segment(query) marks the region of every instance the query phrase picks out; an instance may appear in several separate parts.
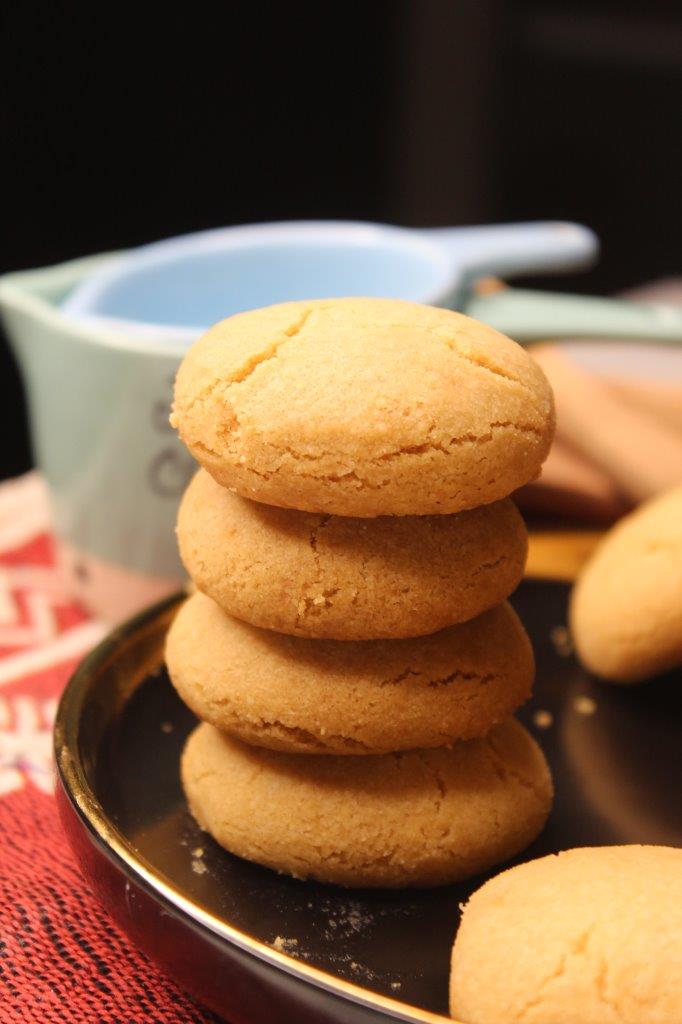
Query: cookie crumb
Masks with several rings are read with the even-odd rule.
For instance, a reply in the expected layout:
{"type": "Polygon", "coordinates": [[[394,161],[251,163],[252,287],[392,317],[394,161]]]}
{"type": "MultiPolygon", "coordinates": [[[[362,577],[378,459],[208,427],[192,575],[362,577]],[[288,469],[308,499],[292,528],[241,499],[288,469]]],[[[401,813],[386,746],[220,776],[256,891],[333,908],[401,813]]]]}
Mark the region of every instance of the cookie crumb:
{"type": "Polygon", "coordinates": [[[553,723],[553,715],[550,711],[543,709],[537,709],[533,715],[533,721],[536,727],[540,729],[549,729],[553,723]]]}
{"type": "Polygon", "coordinates": [[[283,953],[290,953],[299,946],[299,939],[290,937],[277,936],[271,944],[272,948],[283,953]]]}
{"type": "Polygon", "coordinates": [[[204,851],[203,847],[197,847],[191,851],[192,857],[199,858],[203,857],[204,851]]]}
{"type": "Polygon", "coordinates": [[[355,907],[352,907],[340,915],[339,922],[341,925],[346,927],[349,933],[355,932],[359,932],[365,927],[373,923],[372,915],[363,913],[355,907]]]}
{"type": "Polygon", "coordinates": [[[393,981],[395,982],[391,982],[390,987],[393,991],[398,991],[401,987],[401,982],[399,981],[393,981]]]}
{"type": "Polygon", "coordinates": [[[359,975],[364,981],[371,982],[377,980],[377,974],[369,968],[361,963],[351,960],[349,966],[354,975],[359,975]]]}
{"type": "Polygon", "coordinates": [[[208,869],[204,861],[200,858],[193,858],[191,866],[193,872],[199,875],[206,873],[208,869]]]}
{"type": "Polygon", "coordinates": [[[550,632],[550,639],[558,655],[562,657],[569,657],[573,652],[573,645],[571,636],[567,627],[563,625],[559,625],[552,628],[550,632]]]}
{"type": "Polygon", "coordinates": [[[173,724],[168,721],[163,721],[160,726],[162,732],[169,735],[173,730],[173,724]]]}
{"type": "Polygon", "coordinates": [[[580,695],[574,698],[573,704],[574,710],[579,714],[586,716],[592,715],[596,712],[597,706],[596,701],[591,697],[587,695],[580,695]]]}

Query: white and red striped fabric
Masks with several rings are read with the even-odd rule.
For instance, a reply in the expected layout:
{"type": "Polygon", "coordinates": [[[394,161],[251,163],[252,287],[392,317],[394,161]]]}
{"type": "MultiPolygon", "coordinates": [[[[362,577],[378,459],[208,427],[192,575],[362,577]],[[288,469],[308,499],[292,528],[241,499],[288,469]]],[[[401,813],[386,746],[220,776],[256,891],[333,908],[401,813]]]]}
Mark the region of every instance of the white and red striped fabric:
{"type": "Polygon", "coordinates": [[[60,828],[53,795],[52,726],[59,695],[80,658],[102,637],[106,629],[64,594],[56,571],[45,484],[36,473],[0,485],[0,1024],[194,1024],[208,1024],[218,1019],[199,1008],[127,941],[86,888],[60,828]]]}

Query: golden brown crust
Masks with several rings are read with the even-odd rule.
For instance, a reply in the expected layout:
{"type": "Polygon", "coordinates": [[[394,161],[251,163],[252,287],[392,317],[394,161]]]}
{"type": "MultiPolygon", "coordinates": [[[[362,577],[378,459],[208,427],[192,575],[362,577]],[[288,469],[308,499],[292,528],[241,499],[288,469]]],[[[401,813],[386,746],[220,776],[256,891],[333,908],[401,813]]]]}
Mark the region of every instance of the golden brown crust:
{"type": "Polygon", "coordinates": [[[682,994],[678,982],[682,960],[682,850],[647,845],[576,849],[525,863],[500,874],[480,888],[467,903],[453,949],[450,991],[452,1016],[469,1024],[575,1024],[678,1024],[682,1019],[682,994]]]}
{"type": "Polygon", "coordinates": [[[177,533],[182,560],[195,584],[231,614],[256,626],[300,636],[349,640],[419,636],[471,618],[500,603],[521,582],[527,550],[527,533],[520,514],[510,499],[452,516],[397,517],[353,519],[275,508],[238,497],[216,483],[207,472],[200,470],[186,491],[179,510],[177,533]]]}
{"type": "Polygon", "coordinates": [[[588,669],[606,680],[623,683],[638,682],[682,664],[682,485],[653,499],[625,518],[607,535],[585,567],[574,589],[571,602],[570,623],[578,656],[588,669]]]}
{"type": "Polygon", "coordinates": [[[262,630],[230,617],[205,595],[196,593],[181,608],[167,636],[166,658],[170,675],[183,701],[201,718],[251,744],[300,753],[363,755],[421,747],[434,747],[481,735],[510,714],[530,695],[534,669],[532,649],[520,621],[506,603],[475,619],[429,636],[407,640],[345,641],[302,639],[262,630]]]}
{"type": "Polygon", "coordinates": [[[466,878],[514,855],[535,838],[545,822],[552,799],[551,777],[541,751],[521,725],[511,720],[495,728],[488,738],[430,751],[418,751],[363,758],[305,757],[249,747],[203,723],[190,737],[182,759],[182,783],[194,817],[222,845],[236,854],[282,872],[347,886],[431,886],[466,878]]]}
{"type": "Polygon", "coordinates": [[[501,499],[536,476],[551,444],[554,428],[552,393],[542,372],[523,349],[493,329],[454,312],[388,299],[333,299],[283,304],[234,316],[216,325],[191,348],[178,371],[172,420],[190,451],[218,482],[244,496],[274,505],[345,516],[410,515],[453,513],[501,499]]]}

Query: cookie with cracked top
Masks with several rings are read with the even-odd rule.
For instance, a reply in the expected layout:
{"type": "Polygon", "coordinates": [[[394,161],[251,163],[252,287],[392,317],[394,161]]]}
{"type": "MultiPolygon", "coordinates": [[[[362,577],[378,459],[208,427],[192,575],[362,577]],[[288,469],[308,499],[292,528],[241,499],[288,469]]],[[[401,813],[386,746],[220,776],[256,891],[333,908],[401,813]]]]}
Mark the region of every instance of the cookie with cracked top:
{"type": "Polygon", "coordinates": [[[578,1024],[678,1024],[682,1019],[682,850],[663,846],[627,845],[571,849],[519,865],[496,876],[476,891],[465,906],[453,949],[449,1005],[454,1018],[471,1024],[578,1024]]]}
{"type": "Polygon", "coordinates": [[[540,368],[520,346],[491,328],[455,312],[396,300],[348,298],[286,303],[240,314],[218,323],[191,347],[178,370],[171,421],[192,453],[218,482],[239,494],[271,505],[355,517],[452,513],[498,500],[535,477],[549,450],[555,425],[551,390],[540,368]]]}
{"type": "Polygon", "coordinates": [[[312,640],[266,631],[231,617],[200,592],[190,597],[176,616],[166,641],[167,670],[181,698],[201,719],[251,744],[289,752],[315,754],[367,755],[414,748],[431,748],[482,735],[510,714],[530,695],[535,664],[529,640],[515,612],[505,603],[468,622],[453,626],[432,635],[413,639],[360,641],[312,640]]]}
{"type": "Polygon", "coordinates": [[[201,469],[186,491],[179,510],[177,533],[182,561],[195,584],[231,614],[254,625],[300,636],[347,640],[420,636],[474,617],[501,602],[520,583],[526,558],[527,536],[523,520],[510,498],[455,515],[354,519],[276,508],[238,497],[216,483],[208,473],[201,469]]]}
{"type": "Polygon", "coordinates": [[[543,828],[552,802],[552,780],[541,749],[519,723],[511,719],[493,729],[488,737],[436,750],[421,750],[364,758],[304,757],[252,747],[202,724],[189,737],[182,760],[182,781],[191,811],[201,827],[232,853],[290,875],[348,886],[398,887],[439,885],[466,878],[510,858],[531,842],[543,828]]]}

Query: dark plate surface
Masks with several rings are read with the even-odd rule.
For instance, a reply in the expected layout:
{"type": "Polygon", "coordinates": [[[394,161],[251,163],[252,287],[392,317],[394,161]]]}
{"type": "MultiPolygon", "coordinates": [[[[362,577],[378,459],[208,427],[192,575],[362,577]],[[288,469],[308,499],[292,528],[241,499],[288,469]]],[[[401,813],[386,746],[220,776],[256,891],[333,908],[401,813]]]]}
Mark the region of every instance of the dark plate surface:
{"type": "MultiPolygon", "coordinates": [[[[77,749],[69,752],[82,762],[85,779],[102,813],[133,856],[195,905],[263,944],[273,944],[297,960],[368,990],[437,1014],[446,1014],[449,953],[458,922],[458,906],[483,880],[482,876],[466,884],[426,891],[349,891],[283,877],[227,854],[197,828],[186,809],[178,780],[178,756],[195,719],[178,699],[163,670],[149,674],[137,671],[138,681],[117,700],[96,698],[97,685],[81,708],[79,728],[70,723],[71,736],[78,736],[77,749]]],[[[609,687],[588,678],[565,648],[566,584],[526,580],[512,600],[531,634],[537,660],[535,695],[519,716],[544,748],[555,779],[556,800],[549,824],[540,838],[520,860],[574,846],[633,843],[682,844],[680,731],[677,702],[680,680],[669,676],[637,688],[609,687]]],[[[117,657],[115,641],[108,660],[117,657]]]]}

